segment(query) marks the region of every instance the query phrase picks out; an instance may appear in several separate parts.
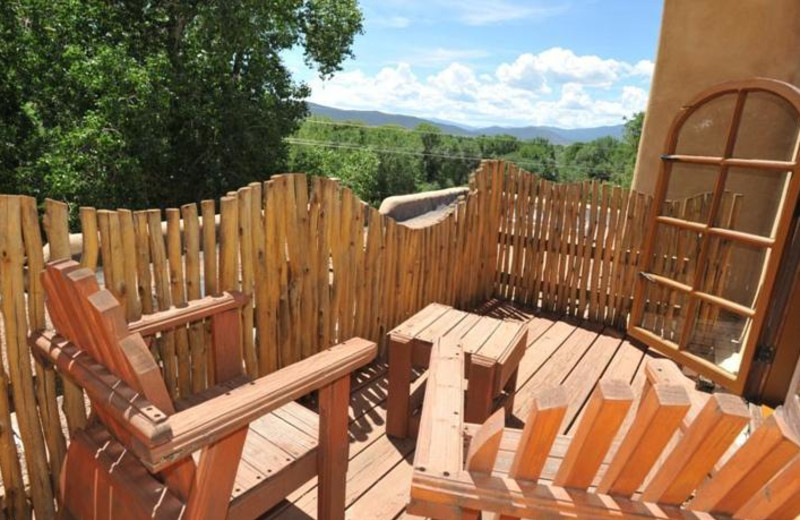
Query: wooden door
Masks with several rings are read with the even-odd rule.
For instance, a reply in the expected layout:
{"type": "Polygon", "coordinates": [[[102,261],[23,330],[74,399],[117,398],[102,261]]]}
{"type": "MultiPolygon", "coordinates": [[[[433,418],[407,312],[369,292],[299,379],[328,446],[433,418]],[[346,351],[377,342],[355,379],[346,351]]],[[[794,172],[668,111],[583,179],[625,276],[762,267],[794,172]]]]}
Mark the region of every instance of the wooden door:
{"type": "Polygon", "coordinates": [[[800,89],[777,80],[753,79],[722,84],[700,95],[680,112],[671,129],[663,156],[636,284],[629,334],[671,358],[735,392],[742,393],[755,352],[800,189],[800,170],[798,166],[798,136],[800,132],[800,89]]]}

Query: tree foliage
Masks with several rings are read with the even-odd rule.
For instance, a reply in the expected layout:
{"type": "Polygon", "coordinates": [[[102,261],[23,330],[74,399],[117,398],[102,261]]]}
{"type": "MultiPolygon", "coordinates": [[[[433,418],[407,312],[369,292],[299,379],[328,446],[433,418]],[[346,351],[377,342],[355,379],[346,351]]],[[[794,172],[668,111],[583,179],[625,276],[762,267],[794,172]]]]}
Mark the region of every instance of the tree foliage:
{"type": "Polygon", "coordinates": [[[282,139],[296,130],[306,114],[307,85],[294,81],[280,54],[295,47],[303,50],[306,61],[324,77],[335,73],[350,54],[354,36],[362,30],[362,19],[356,0],[299,0],[266,2],[255,0],[11,0],[0,4],[0,61],[0,111],[4,123],[0,129],[0,187],[89,205],[143,207],[166,206],[213,196],[286,168],[287,149],[282,139]]]}
{"type": "Polygon", "coordinates": [[[469,137],[444,134],[437,126],[423,124],[412,130],[396,126],[371,127],[359,122],[338,122],[318,117],[308,118],[291,140],[290,169],[294,171],[339,178],[364,200],[377,205],[387,196],[465,185],[481,159],[503,158],[516,163],[522,168],[553,181],[569,182],[593,179],[629,186],[632,178],[641,131],[643,112],[626,119],[623,139],[604,137],[588,142],[574,143],[566,146],[556,145],[543,138],[520,140],[508,135],[469,137]],[[356,165],[363,169],[356,174],[356,165]]]}

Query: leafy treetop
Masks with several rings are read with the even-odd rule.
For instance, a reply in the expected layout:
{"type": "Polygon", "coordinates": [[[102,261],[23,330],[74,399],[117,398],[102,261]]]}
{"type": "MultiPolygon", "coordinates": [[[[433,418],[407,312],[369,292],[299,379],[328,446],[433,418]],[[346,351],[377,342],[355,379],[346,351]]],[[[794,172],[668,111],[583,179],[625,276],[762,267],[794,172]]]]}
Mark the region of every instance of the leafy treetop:
{"type": "Polygon", "coordinates": [[[282,139],[296,130],[306,111],[307,85],[294,81],[280,54],[292,48],[302,49],[306,62],[326,78],[340,69],[343,60],[351,56],[353,39],[362,29],[362,16],[356,0],[212,0],[11,0],[0,4],[0,59],[3,65],[0,75],[0,189],[53,197],[80,204],[108,207],[165,207],[220,194],[254,180],[263,179],[286,166],[287,149],[282,139]]]}

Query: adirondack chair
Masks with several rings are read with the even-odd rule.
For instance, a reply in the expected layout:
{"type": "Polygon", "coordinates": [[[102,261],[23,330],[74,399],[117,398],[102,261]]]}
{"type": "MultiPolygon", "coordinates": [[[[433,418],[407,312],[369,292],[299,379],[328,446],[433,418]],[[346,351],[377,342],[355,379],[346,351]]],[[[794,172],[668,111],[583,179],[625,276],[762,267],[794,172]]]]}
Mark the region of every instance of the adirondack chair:
{"type": "Polygon", "coordinates": [[[67,260],[49,264],[43,275],[47,306],[55,329],[31,338],[34,354],[85,390],[93,407],[88,427],[71,432],[71,440],[60,478],[60,504],[63,517],[102,519],[193,519],[256,518],[304,483],[318,475],[319,518],[344,518],[345,478],[348,457],[348,413],[350,373],[371,361],[376,353],[376,344],[356,338],[252,382],[243,375],[239,354],[240,309],[246,300],[241,294],[229,293],[196,301],[183,308],[174,308],[126,325],[123,309],[110,292],[99,289],[93,272],[67,260]],[[163,376],[143,338],[203,319],[211,320],[213,374],[217,385],[191,400],[194,405],[185,409],[170,398],[163,376]],[[315,390],[319,390],[319,416],[293,401],[315,390]]]}
{"type": "Polygon", "coordinates": [[[730,394],[701,394],[671,361],[665,359],[651,360],[646,367],[648,377],[638,409],[631,410],[635,392],[624,381],[601,381],[590,398],[572,438],[558,434],[569,401],[563,387],[544,389],[537,395],[523,430],[505,429],[502,409],[481,425],[463,424],[463,354],[456,344],[440,341],[433,349],[415,458],[408,513],[440,519],[480,518],[480,511],[494,512],[500,518],[721,518],[774,519],[795,518],[800,512],[800,424],[794,400],[767,417],[738,449],[730,447],[751,418],[743,400],[730,394]]]}

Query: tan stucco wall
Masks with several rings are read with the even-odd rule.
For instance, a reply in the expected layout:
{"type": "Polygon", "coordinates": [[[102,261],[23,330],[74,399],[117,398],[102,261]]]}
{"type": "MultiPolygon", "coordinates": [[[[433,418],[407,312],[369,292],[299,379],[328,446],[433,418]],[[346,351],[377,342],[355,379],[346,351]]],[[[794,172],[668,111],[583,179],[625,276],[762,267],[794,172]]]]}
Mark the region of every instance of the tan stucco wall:
{"type": "Polygon", "coordinates": [[[800,0],[665,0],[660,41],[633,186],[636,190],[653,193],[661,155],[670,124],[682,105],[704,89],[725,81],[756,76],[780,79],[800,86],[800,0]]]}

